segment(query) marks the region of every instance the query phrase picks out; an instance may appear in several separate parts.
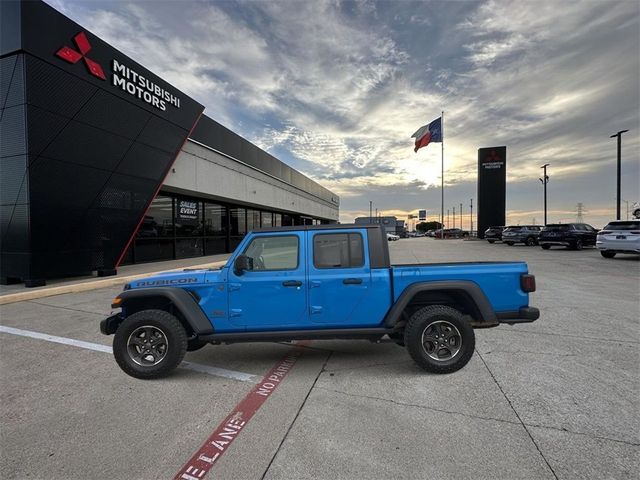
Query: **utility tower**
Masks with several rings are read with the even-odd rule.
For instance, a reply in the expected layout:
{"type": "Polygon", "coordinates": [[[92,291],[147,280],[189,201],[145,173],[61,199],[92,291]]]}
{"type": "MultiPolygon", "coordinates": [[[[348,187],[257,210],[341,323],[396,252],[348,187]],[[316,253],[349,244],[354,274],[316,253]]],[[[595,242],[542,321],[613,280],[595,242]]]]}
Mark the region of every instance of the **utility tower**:
{"type": "Polygon", "coordinates": [[[585,205],[581,202],[576,205],[576,222],[579,223],[584,223],[584,213],[588,213],[584,206],[585,205]]]}

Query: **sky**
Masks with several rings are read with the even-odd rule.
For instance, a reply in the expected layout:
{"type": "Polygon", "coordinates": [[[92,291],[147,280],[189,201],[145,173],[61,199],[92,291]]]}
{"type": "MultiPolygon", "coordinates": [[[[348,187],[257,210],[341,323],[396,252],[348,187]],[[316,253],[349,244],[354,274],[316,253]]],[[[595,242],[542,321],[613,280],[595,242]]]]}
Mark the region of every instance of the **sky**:
{"type": "MultiPolygon", "coordinates": [[[[381,214],[403,217],[426,208],[429,220],[435,220],[440,210],[441,144],[431,144],[414,154],[412,133],[444,112],[445,210],[463,205],[464,227],[469,227],[469,204],[477,190],[477,149],[483,147],[507,145],[507,224],[543,223],[543,192],[540,166],[549,162],[548,222],[575,222],[577,203],[583,203],[585,221],[599,228],[615,217],[616,185],[616,141],[609,136],[624,128],[622,156],[622,200],[640,202],[640,2],[630,1],[402,1],[153,1],[122,2],[46,0],[51,5],[204,105],[206,114],[339,195],[341,223],[369,214],[369,201],[381,214]]],[[[622,202],[622,218],[626,218],[626,204],[622,202]]]]}

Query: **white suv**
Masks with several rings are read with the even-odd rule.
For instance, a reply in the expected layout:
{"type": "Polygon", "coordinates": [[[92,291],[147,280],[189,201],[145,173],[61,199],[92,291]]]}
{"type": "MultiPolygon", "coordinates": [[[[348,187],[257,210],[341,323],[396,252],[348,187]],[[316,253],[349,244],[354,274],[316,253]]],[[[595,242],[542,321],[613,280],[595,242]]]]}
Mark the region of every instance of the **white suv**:
{"type": "Polygon", "coordinates": [[[613,258],[617,253],[640,254],[640,219],[624,221],[619,220],[609,222],[597,235],[596,246],[600,251],[601,255],[606,258],[613,258]]]}

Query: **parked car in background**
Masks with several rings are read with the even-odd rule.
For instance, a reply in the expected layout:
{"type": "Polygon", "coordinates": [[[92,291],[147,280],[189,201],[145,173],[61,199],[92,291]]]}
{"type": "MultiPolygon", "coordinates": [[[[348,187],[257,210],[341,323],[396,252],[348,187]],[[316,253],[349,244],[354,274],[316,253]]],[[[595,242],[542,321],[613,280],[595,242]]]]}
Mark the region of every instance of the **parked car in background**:
{"type": "Polygon", "coordinates": [[[543,249],[548,249],[552,246],[564,246],[576,250],[580,250],[585,246],[595,246],[596,242],[597,230],[590,225],[582,223],[569,223],[567,224],[550,224],[543,228],[538,238],[538,242],[543,249]]]}
{"type": "Polygon", "coordinates": [[[524,225],[520,226],[507,226],[502,233],[502,241],[508,245],[511,246],[517,243],[523,243],[528,246],[532,246],[537,245],[539,236],[543,226],[535,225],[524,225]]]}
{"type": "Polygon", "coordinates": [[[444,229],[444,238],[465,238],[469,236],[469,232],[461,229],[459,228],[452,228],[448,229],[444,229]]]}
{"type": "Polygon", "coordinates": [[[387,233],[386,236],[388,241],[396,241],[400,239],[400,236],[393,234],[387,233]]]}
{"type": "Polygon", "coordinates": [[[596,246],[600,251],[601,255],[606,258],[613,258],[617,253],[640,254],[640,220],[634,220],[622,221],[610,221],[602,230],[597,233],[596,246]]]}
{"type": "Polygon", "coordinates": [[[493,226],[484,231],[485,239],[490,243],[494,243],[502,240],[502,233],[505,228],[504,226],[493,226]]]}

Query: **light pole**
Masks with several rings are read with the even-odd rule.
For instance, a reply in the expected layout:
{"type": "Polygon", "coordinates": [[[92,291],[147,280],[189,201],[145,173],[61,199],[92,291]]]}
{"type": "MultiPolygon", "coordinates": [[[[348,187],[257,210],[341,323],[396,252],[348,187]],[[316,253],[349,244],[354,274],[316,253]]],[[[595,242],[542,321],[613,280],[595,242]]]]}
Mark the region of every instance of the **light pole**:
{"type": "Polygon", "coordinates": [[[626,206],[626,219],[628,222],[629,218],[629,201],[627,200],[622,200],[625,202],[626,206]]]}
{"type": "Polygon", "coordinates": [[[620,221],[621,197],[621,142],[622,134],[630,130],[623,130],[618,132],[615,134],[609,137],[611,138],[617,137],[617,191],[616,214],[616,219],[620,221]]]}
{"type": "Polygon", "coordinates": [[[454,205],[453,210],[453,227],[455,230],[456,226],[456,208],[454,205]]]}
{"type": "Polygon", "coordinates": [[[540,167],[544,170],[543,176],[544,177],[539,179],[542,183],[544,187],[544,224],[546,227],[547,223],[547,185],[549,180],[549,176],[547,174],[547,167],[551,164],[546,164],[540,167]]]}
{"type": "Polygon", "coordinates": [[[372,201],[369,201],[370,205],[370,214],[369,218],[370,220],[370,224],[372,224],[373,223],[372,218],[372,201]]]}
{"type": "Polygon", "coordinates": [[[473,230],[473,199],[470,199],[470,235],[472,234],[473,230]]]}

